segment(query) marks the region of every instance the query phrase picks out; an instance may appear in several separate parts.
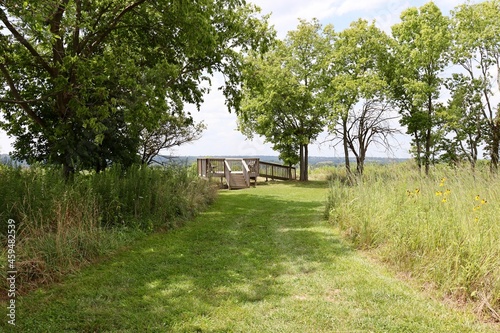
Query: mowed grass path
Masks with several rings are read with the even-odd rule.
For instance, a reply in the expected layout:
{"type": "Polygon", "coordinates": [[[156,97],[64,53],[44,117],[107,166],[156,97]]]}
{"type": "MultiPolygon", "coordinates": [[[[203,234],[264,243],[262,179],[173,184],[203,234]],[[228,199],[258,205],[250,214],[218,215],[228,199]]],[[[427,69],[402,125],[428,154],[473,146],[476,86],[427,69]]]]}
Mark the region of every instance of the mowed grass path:
{"type": "Polygon", "coordinates": [[[238,191],[222,191],[216,203],[207,211],[178,230],[148,237],[115,255],[67,279],[62,283],[21,298],[17,305],[17,327],[20,332],[298,332],[495,332],[494,328],[475,323],[472,317],[449,308],[422,295],[343,243],[338,234],[322,217],[327,189],[327,183],[279,183],[238,191]]]}

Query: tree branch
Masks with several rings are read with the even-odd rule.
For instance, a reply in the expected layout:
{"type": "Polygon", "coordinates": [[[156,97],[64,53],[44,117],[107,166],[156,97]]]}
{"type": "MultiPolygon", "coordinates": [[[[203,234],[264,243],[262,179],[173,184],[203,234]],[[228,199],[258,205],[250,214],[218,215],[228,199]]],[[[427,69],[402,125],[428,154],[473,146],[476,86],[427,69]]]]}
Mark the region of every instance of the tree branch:
{"type": "Polygon", "coordinates": [[[6,79],[8,85],[14,97],[19,101],[18,103],[28,115],[28,116],[38,124],[43,127],[45,127],[45,123],[32,109],[29,105],[27,101],[23,101],[23,99],[16,87],[15,83],[10,74],[8,70],[3,63],[0,63],[0,71],[6,79]]]}
{"type": "Polygon", "coordinates": [[[66,6],[69,0],[64,0],[58,7],[49,22],[50,26],[50,32],[57,37],[56,41],[53,45],[53,55],[54,61],[61,64],[64,57],[64,47],[63,36],[61,36],[60,29],[61,21],[63,17],[64,13],[66,9],[66,6]]]}
{"type": "Polygon", "coordinates": [[[88,52],[86,52],[86,55],[92,54],[94,51],[108,36],[116,27],[127,13],[131,12],[131,11],[147,1],[148,0],[140,0],[123,9],[109,24],[106,29],[101,32],[101,33],[96,35],[97,38],[91,44],[88,49],[88,52]]]}
{"type": "Polygon", "coordinates": [[[53,77],[55,72],[53,68],[49,64],[34,48],[17,30],[10,22],[7,17],[6,13],[0,7],[0,19],[5,25],[12,34],[32,55],[41,66],[53,77]]]}

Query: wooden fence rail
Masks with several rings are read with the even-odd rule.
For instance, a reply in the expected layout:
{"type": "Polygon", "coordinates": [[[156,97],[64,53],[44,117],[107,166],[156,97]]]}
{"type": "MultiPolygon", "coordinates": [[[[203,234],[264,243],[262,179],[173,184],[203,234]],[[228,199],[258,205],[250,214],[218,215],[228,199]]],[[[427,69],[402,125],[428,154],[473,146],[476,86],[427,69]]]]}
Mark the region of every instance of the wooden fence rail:
{"type": "Polygon", "coordinates": [[[262,162],[257,158],[206,158],[202,159],[198,159],[197,164],[199,176],[208,178],[215,177],[221,177],[221,183],[224,177],[229,185],[232,173],[240,173],[244,175],[246,185],[250,187],[250,179],[256,180],[258,176],[266,178],[266,181],[270,179],[287,180],[296,180],[296,168],[273,163],[262,162]]]}
{"type": "Polygon", "coordinates": [[[266,177],[266,182],[269,178],[273,179],[286,180],[296,180],[296,168],[294,167],[286,166],[278,164],[265,162],[259,162],[259,176],[266,177]]]}

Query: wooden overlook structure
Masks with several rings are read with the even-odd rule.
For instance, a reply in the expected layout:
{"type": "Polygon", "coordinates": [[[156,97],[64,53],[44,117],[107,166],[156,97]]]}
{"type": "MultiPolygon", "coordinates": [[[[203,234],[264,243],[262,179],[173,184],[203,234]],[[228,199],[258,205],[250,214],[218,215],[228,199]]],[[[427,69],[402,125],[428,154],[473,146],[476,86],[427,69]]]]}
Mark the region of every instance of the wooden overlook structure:
{"type": "Polygon", "coordinates": [[[273,163],[263,162],[256,158],[204,158],[197,160],[198,172],[199,176],[207,178],[220,177],[221,182],[225,179],[227,185],[230,190],[234,189],[249,188],[253,179],[255,187],[257,177],[265,177],[267,182],[269,178],[281,180],[296,180],[296,168],[273,163]]]}

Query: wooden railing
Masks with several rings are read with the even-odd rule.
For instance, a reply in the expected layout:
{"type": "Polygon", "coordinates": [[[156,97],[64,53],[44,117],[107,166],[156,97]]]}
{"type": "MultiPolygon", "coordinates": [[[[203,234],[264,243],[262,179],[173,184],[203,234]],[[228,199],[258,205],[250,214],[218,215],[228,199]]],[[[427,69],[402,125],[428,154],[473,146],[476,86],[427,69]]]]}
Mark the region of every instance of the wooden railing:
{"type": "Polygon", "coordinates": [[[296,180],[296,168],[272,163],[265,162],[259,161],[259,176],[266,177],[266,182],[269,178],[273,179],[286,180],[296,180]]]}
{"type": "Polygon", "coordinates": [[[203,177],[209,178],[214,176],[219,177],[224,176],[224,165],[225,159],[215,158],[207,158],[203,159],[198,159],[197,161],[198,171],[198,176],[203,177]]]}
{"type": "Polygon", "coordinates": [[[258,158],[245,158],[244,160],[248,166],[249,167],[250,175],[251,178],[255,178],[258,176],[259,170],[259,162],[260,162],[258,158]]]}
{"type": "Polygon", "coordinates": [[[248,165],[244,159],[241,159],[242,166],[244,178],[245,178],[245,182],[247,187],[250,187],[250,172],[249,167],[248,165]]]}
{"type": "Polygon", "coordinates": [[[229,190],[231,190],[231,173],[232,171],[230,166],[228,162],[228,161],[225,160],[224,163],[224,172],[226,180],[228,187],[229,190]]]}
{"type": "Polygon", "coordinates": [[[225,178],[228,185],[230,188],[231,174],[234,172],[243,173],[247,187],[250,186],[251,179],[256,180],[257,176],[265,177],[267,182],[268,179],[291,180],[296,179],[296,168],[273,163],[262,162],[257,158],[226,158],[205,158],[203,159],[198,159],[197,164],[199,176],[208,178],[215,177],[220,177],[222,183],[222,179],[225,178]]]}
{"type": "Polygon", "coordinates": [[[231,168],[232,171],[237,171],[241,172],[243,171],[242,160],[241,158],[226,158],[225,160],[231,168]]]}

